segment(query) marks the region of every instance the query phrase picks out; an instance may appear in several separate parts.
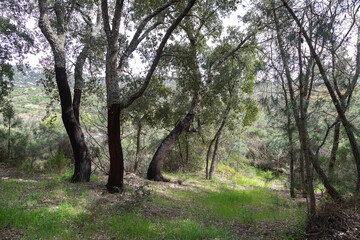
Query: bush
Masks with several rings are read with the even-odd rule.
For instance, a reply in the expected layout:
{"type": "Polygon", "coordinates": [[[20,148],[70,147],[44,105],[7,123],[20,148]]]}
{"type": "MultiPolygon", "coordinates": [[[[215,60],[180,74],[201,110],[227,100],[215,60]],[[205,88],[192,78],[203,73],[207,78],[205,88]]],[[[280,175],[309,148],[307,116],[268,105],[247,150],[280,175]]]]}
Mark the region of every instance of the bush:
{"type": "Polygon", "coordinates": [[[70,159],[67,158],[64,153],[57,153],[48,160],[44,165],[44,169],[51,172],[60,172],[66,168],[70,163],[70,159]]]}

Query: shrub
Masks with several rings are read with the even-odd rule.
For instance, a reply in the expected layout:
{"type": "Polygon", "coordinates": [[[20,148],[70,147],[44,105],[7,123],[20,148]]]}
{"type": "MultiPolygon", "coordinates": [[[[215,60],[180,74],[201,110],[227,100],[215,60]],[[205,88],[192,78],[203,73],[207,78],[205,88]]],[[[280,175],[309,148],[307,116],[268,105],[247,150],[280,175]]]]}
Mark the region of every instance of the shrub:
{"type": "Polygon", "coordinates": [[[64,153],[57,153],[48,160],[44,165],[44,169],[51,172],[55,171],[56,172],[60,172],[66,168],[70,163],[70,159],[67,158],[64,153]]]}

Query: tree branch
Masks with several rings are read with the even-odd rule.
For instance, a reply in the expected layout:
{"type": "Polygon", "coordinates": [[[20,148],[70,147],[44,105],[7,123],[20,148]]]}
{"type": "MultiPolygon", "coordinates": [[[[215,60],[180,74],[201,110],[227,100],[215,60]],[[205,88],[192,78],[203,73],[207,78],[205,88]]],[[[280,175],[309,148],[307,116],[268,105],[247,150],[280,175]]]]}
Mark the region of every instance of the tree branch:
{"type": "Polygon", "coordinates": [[[186,7],[180,15],[179,15],[168,29],[159,46],[156,52],[156,55],[150,68],[145,78],[144,82],[142,86],[139,90],[123,101],[122,101],[120,105],[122,109],[126,108],[129,106],[138,98],[144,93],[146,89],[149,84],[153,74],[157,66],[162,54],[162,52],[168,39],[169,39],[172,33],[182,20],[188,13],[196,2],[196,0],[189,0],[189,1],[186,7]]]}
{"type": "Polygon", "coordinates": [[[157,9],[155,11],[144,18],[137,28],[137,30],[134,35],[129,45],[122,55],[120,59],[118,67],[118,71],[122,71],[123,68],[128,58],[146,36],[162,22],[160,21],[156,23],[145,31],[146,32],[142,34],[145,28],[149,21],[166,9],[174,3],[180,1],[178,0],[173,0],[163,5],[157,9]]]}

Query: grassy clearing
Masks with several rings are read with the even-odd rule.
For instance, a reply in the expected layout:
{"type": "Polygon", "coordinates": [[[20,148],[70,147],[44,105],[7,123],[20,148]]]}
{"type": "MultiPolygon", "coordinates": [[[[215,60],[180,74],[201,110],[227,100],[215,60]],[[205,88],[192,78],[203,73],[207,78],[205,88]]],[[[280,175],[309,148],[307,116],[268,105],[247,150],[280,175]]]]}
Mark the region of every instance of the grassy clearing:
{"type": "Polygon", "coordinates": [[[278,228],[272,230],[272,235],[268,235],[270,239],[294,238],[288,236],[288,227],[297,228],[293,232],[302,233],[297,229],[302,227],[304,213],[295,203],[266,188],[254,186],[249,186],[244,189],[233,189],[232,185],[219,179],[215,181],[206,181],[196,176],[176,175],[170,177],[184,180],[183,184],[173,183],[159,183],[149,182],[133,175],[126,176],[126,191],[120,195],[111,195],[106,193],[104,186],[105,180],[103,176],[93,176],[91,183],[69,184],[70,170],[60,175],[34,175],[28,178],[10,177],[0,178],[0,231],[6,232],[8,228],[21,233],[22,239],[108,239],[112,238],[121,239],[255,239],[261,235],[264,228],[270,223],[291,223],[290,225],[278,224],[278,228]],[[240,230],[246,225],[246,231],[240,230]]]}

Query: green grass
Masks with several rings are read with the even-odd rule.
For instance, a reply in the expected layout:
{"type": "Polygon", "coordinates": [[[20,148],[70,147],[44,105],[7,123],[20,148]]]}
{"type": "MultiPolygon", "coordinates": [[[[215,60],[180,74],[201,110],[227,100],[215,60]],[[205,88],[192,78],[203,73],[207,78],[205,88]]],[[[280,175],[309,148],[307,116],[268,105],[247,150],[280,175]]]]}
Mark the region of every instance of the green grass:
{"type": "MultiPolygon", "coordinates": [[[[177,185],[162,185],[152,182],[144,186],[149,195],[142,196],[134,193],[138,187],[129,185],[124,193],[120,195],[110,195],[105,193],[104,177],[93,176],[91,184],[86,183],[72,184],[68,182],[73,172],[68,169],[61,174],[48,174],[46,178],[31,176],[31,179],[20,179],[16,177],[12,179],[0,180],[0,230],[10,228],[22,233],[25,239],[108,239],[112,238],[121,239],[238,239],[231,227],[231,223],[257,225],[267,221],[275,222],[280,221],[287,222],[295,220],[292,226],[300,232],[305,220],[301,218],[304,214],[297,206],[277,193],[262,187],[251,187],[239,190],[221,180],[211,181],[206,181],[196,176],[178,175],[171,175],[185,180],[183,188],[170,188],[177,185]],[[146,214],[146,210],[151,210],[150,214],[146,214]]],[[[287,228],[283,227],[278,230],[279,239],[287,239],[287,228]]]]}
{"type": "Polygon", "coordinates": [[[119,239],[198,239],[211,238],[234,239],[230,234],[213,226],[207,226],[189,218],[184,219],[178,218],[169,220],[167,219],[152,218],[148,219],[133,213],[125,213],[123,214],[104,219],[104,225],[100,226],[100,228],[108,228],[108,234],[119,239]]]}
{"type": "Polygon", "coordinates": [[[195,194],[191,191],[168,190],[166,194],[167,198],[159,197],[154,199],[154,203],[159,206],[166,206],[170,207],[176,205],[183,205],[184,211],[194,215],[201,215],[202,218],[212,218],[221,219],[221,221],[231,221],[235,219],[240,223],[247,224],[257,223],[263,221],[274,221],[285,220],[293,218],[299,211],[296,204],[282,197],[277,193],[273,193],[269,190],[265,188],[253,188],[246,190],[233,190],[227,189],[222,186],[218,191],[206,191],[195,194]],[[194,207],[189,209],[187,207],[190,204],[194,207]]]}

